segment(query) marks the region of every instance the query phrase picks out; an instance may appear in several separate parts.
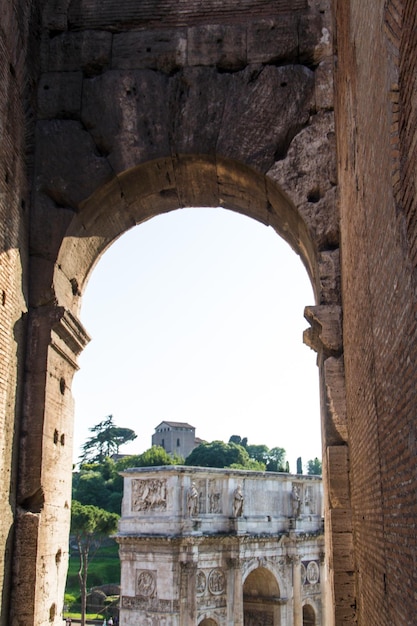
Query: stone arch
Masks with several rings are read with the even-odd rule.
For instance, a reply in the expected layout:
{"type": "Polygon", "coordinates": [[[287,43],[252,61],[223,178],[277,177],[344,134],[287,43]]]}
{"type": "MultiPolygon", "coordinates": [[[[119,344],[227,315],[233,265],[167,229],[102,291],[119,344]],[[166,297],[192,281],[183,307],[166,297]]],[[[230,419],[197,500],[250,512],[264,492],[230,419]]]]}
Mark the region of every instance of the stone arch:
{"type": "MultiPolygon", "coordinates": [[[[77,357],[90,339],[78,319],[82,296],[89,277],[99,258],[115,239],[134,226],[154,216],[182,207],[205,206],[221,207],[239,212],[274,228],[302,259],[311,281],[318,306],[309,309],[308,316],[314,326],[304,340],[327,358],[341,353],[340,323],[338,250],[324,250],[320,230],[292,200],[288,189],[284,192],[275,173],[266,174],[237,160],[211,155],[176,155],[142,163],[112,177],[78,204],[63,232],[55,257],[45,259],[33,293],[29,327],[29,344],[35,349],[30,356],[33,364],[33,380],[28,376],[28,399],[32,388],[43,391],[26,412],[27,422],[22,440],[20,498],[30,513],[38,512],[31,503],[42,499],[41,505],[49,513],[43,518],[41,532],[46,554],[56,554],[68,530],[69,521],[70,481],[73,401],[70,393],[73,375],[77,368],[77,357]],[[55,431],[64,434],[66,445],[57,450],[54,440],[55,431]],[[45,478],[45,470],[52,463],[61,470],[45,478]],[[42,451],[34,457],[33,452],[39,445],[39,432],[43,432],[42,451]],[[59,543],[50,548],[51,535],[59,537],[59,543]],[[62,507],[63,515],[57,518],[54,513],[57,507],[62,507]],[[50,526],[61,529],[51,534],[50,526]]],[[[32,579],[35,575],[36,564],[28,562],[22,569],[32,579]]],[[[65,571],[68,556],[61,560],[61,570],[65,571]]],[[[31,524],[32,520],[28,517],[23,523],[31,524]]],[[[33,534],[34,541],[39,546],[39,539],[33,534]]],[[[53,571],[47,563],[45,571],[53,571]]],[[[66,578],[62,574],[62,587],[66,578]]],[[[69,215],[65,213],[64,224],[69,215]]]]}
{"type": "Polygon", "coordinates": [[[199,626],[218,626],[217,622],[214,619],[210,618],[204,618],[203,620],[199,622],[199,626]]]}
{"type": "MultiPolygon", "coordinates": [[[[73,400],[70,391],[79,353],[90,339],[78,319],[82,295],[94,265],[114,240],[130,228],[154,216],[180,207],[213,206],[237,211],[273,227],[301,257],[311,280],[316,303],[305,312],[312,326],[304,341],[319,352],[318,366],[322,375],[323,430],[340,452],[344,444],[341,315],[338,213],[336,203],[336,168],[331,66],[330,11],[319,11],[301,2],[297,10],[308,20],[301,36],[298,18],[288,24],[294,46],[283,36],[283,49],[278,52],[276,34],[260,55],[255,40],[235,55],[247,38],[246,26],[231,13],[224,45],[219,46],[226,33],[212,22],[213,10],[177,15],[175,2],[168,13],[156,5],[152,20],[136,3],[134,21],[121,9],[120,21],[110,22],[101,2],[60,7],[48,2],[44,23],[44,63],[38,83],[35,160],[30,240],[30,292],[25,387],[20,446],[18,502],[24,512],[16,534],[16,552],[22,555],[13,606],[31,605],[27,613],[42,611],[63,593],[67,555],[64,551],[57,574],[49,556],[57,553],[68,540],[73,400]],[[328,398],[328,384],[324,380],[324,361],[334,357],[328,372],[339,384],[334,397],[328,398]],[[49,589],[42,600],[22,598],[18,589],[33,588],[49,589]],[[218,57],[212,57],[204,35],[216,33],[218,57]],[[168,50],[162,45],[161,20],[170,31],[168,50]],[[337,424],[327,415],[332,411],[342,415],[337,424]],[[133,52],[141,49],[154,51],[151,55],[133,52]],[[54,432],[58,432],[62,446],[55,443],[54,432]],[[30,548],[38,559],[29,559],[30,548]],[[42,510],[42,518],[30,517],[42,510]]],[[[267,27],[269,38],[281,20],[267,27]]],[[[252,33],[263,40],[264,27],[252,33]]],[[[346,509],[348,504],[337,497],[334,502],[346,509]]],[[[286,8],[293,13],[293,1],[286,8]]]]}
{"type": "Polygon", "coordinates": [[[243,601],[244,623],[249,626],[261,623],[271,623],[275,625],[280,625],[280,590],[277,579],[271,571],[265,567],[258,567],[250,572],[246,577],[243,584],[243,601]]]}
{"type": "Polygon", "coordinates": [[[280,595],[288,595],[289,591],[287,587],[286,580],[276,563],[272,560],[264,558],[255,558],[248,562],[244,568],[242,578],[243,585],[250,576],[259,569],[265,569],[272,577],[275,580],[279,590],[280,595]]]}
{"type": "Polygon", "coordinates": [[[53,295],[59,303],[75,315],[79,313],[81,298],[90,274],[100,257],[115,239],[134,226],[157,215],[182,207],[205,206],[220,207],[236,211],[272,227],[293,249],[301,258],[311,280],[316,301],[320,302],[323,298],[320,274],[318,246],[313,233],[289,197],[272,179],[241,163],[220,157],[215,160],[209,155],[178,155],[174,158],[161,158],[132,168],[116,177],[91,195],[82,205],[67,229],[60,248],[54,270],[53,283],[53,295]]]}

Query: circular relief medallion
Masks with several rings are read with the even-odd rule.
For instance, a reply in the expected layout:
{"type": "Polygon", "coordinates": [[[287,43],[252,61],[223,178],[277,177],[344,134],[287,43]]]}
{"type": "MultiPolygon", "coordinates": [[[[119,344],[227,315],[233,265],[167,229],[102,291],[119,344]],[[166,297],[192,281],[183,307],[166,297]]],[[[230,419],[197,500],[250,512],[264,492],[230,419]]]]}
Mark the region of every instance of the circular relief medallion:
{"type": "Polygon", "coordinates": [[[144,597],[151,597],[155,594],[156,584],[156,579],[154,573],[149,571],[143,571],[138,575],[137,582],[137,595],[144,597]]]}
{"type": "Polygon", "coordinates": [[[303,563],[301,563],[300,570],[301,580],[301,584],[304,585],[306,581],[306,569],[303,563]]]}
{"type": "Polygon", "coordinates": [[[211,571],[209,575],[208,584],[209,590],[212,594],[217,595],[223,593],[226,585],[225,576],[222,569],[218,568],[211,571]]]}
{"type": "Polygon", "coordinates": [[[319,568],[316,562],[314,561],[310,561],[307,566],[307,574],[306,572],[308,582],[311,584],[316,584],[319,580],[319,568]]]}
{"type": "Polygon", "coordinates": [[[199,571],[197,574],[197,582],[196,584],[197,594],[203,594],[206,588],[206,577],[204,573],[205,572],[199,571]]]}

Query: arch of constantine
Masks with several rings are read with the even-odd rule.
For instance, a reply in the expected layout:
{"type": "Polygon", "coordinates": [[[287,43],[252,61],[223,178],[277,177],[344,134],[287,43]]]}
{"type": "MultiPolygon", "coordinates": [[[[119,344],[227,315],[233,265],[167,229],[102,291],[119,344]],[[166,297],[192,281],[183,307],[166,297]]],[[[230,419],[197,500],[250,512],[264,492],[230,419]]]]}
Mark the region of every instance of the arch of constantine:
{"type": "Polygon", "coordinates": [[[192,467],[169,466],[165,467],[129,469],[124,472],[124,492],[121,518],[117,539],[119,543],[121,564],[121,598],[120,621],[126,626],[145,624],[149,626],[186,626],[214,624],[218,626],[323,626],[325,583],[322,482],[320,478],[238,470],[192,467]]]}
{"type": "MultiPolygon", "coordinates": [[[[71,486],[73,413],[72,382],[79,355],[90,339],[80,320],[82,297],[91,272],[105,250],[128,229],[159,214],[184,207],[209,206],[238,211],[274,229],[300,257],[312,282],[315,301],[306,303],[305,343],[316,351],[320,376],[327,587],[325,596],[327,624],[385,626],[413,624],[416,615],[417,493],[416,362],[417,353],[416,294],[417,239],[416,4],[413,0],[140,0],[0,0],[0,465],[1,469],[0,574],[1,626],[47,626],[60,624],[68,555],[71,486]]],[[[273,593],[274,585],[264,572],[248,580],[254,590],[265,584],[273,593]]],[[[305,623],[313,620],[311,607],[303,606],[305,623]]]]}

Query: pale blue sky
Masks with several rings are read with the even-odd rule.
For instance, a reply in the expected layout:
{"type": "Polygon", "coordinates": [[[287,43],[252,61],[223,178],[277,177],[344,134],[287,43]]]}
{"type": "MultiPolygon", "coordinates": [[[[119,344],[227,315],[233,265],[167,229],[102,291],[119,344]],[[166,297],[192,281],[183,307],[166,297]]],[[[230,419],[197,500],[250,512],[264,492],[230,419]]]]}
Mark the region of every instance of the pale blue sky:
{"type": "Polygon", "coordinates": [[[208,441],[219,439],[227,441],[232,434],[248,437],[249,443],[285,447],[291,471],[296,471],[296,458],[301,455],[304,463],[316,456],[321,457],[318,374],[315,353],[302,343],[302,331],[309,326],[303,317],[304,306],[315,304],[310,283],[301,260],[273,230],[251,219],[223,209],[195,208],[175,211],[152,219],[126,233],[109,248],[92,273],[83,301],[80,319],[93,339],[80,357],[80,370],[75,376],[73,390],[76,406],[74,458],[78,458],[81,445],[90,434],[87,430],[111,413],[117,425],[134,429],[139,437],[120,451],[128,453],[139,453],[150,447],[153,431],[162,420],[185,421],[195,426],[197,436],[208,441]]]}

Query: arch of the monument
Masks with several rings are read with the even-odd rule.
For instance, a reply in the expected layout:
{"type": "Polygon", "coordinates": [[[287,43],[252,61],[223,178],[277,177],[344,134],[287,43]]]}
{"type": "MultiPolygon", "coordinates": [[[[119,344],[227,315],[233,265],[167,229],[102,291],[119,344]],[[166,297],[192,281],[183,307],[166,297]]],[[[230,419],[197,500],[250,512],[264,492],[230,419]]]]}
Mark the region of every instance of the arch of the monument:
{"type": "Polygon", "coordinates": [[[244,623],[249,625],[263,623],[270,623],[277,626],[281,623],[281,607],[279,603],[280,595],[280,589],[277,581],[273,573],[265,567],[258,567],[250,572],[246,577],[243,583],[243,599],[244,623]]]}
{"type": "Polygon", "coordinates": [[[199,626],[218,626],[216,621],[210,618],[206,618],[199,622],[199,626]]]}

